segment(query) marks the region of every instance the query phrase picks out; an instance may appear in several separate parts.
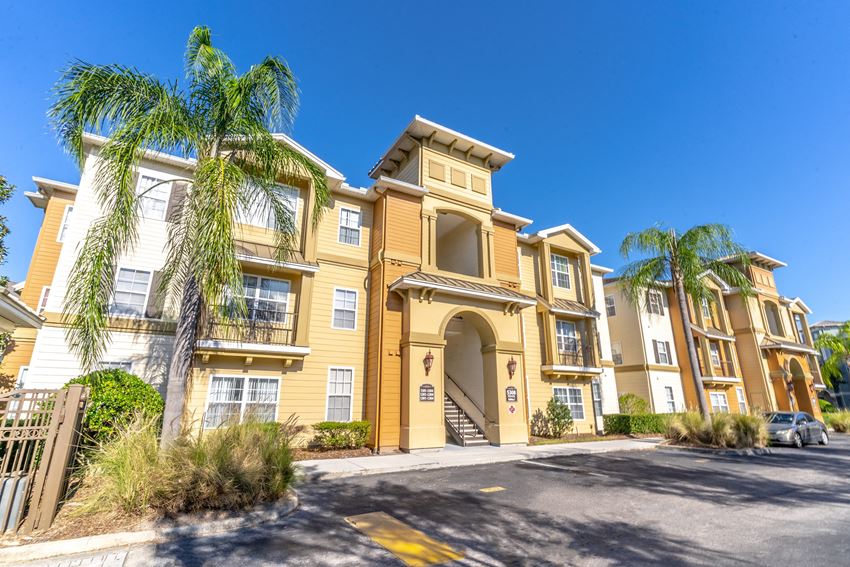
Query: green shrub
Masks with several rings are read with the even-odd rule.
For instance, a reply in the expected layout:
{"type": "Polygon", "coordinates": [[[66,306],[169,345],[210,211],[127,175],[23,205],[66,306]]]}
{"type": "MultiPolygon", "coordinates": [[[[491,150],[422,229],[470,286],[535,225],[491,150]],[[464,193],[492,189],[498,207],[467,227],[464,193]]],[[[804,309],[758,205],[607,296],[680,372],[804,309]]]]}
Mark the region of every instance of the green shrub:
{"type": "Polygon", "coordinates": [[[83,423],[83,435],[86,440],[95,443],[103,442],[113,437],[117,431],[130,422],[138,412],[153,417],[160,417],[164,408],[164,402],[160,394],[151,386],[136,376],[119,369],[97,371],[73,379],[65,385],[80,384],[90,387],[90,392],[83,423]]]}
{"type": "Polygon", "coordinates": [[[697,412],[687,412],[674,415],[669,422],[665,436],[675,442],[692,445],[722,448],[743,448],[764,447],[767,442],[767,430],[764,418],[759,415],[745,415],[722,413],[714,413],[709,423],[697,412]]]}
{"type": "Polygon", "coordinates": [[[836,432],[843,433],[850,431],[850,411],[844,410],[824,415],[824,422],[836,432]]]}
{"type": "Polygon", "coordinates": [[[554,397],[552,397],[547,404],[546,411],[546,422],[549,435],[554,438],[559,438],[572,429],[574,421],[571,414],[569,407],[554,397]]]}
{"type": "Polygon", "coordinates": [[[823,414],[830,413],[836,413],[836,408],[832,403],[827,400],[819,399],[818,401],[820,409],[823,414]]]}
{"type": "Polygon", "coordinates": [[[644,399],[632,393],[629,393],[619,396],[618,400],[621,413],[630,415],[639,414],[649,414],[650,410],[648,402],[644,399]]]}
{"type": "Polygon", "coordinates": [[[641,434],[664,433],[667,428],[667,423],[670,418],[670,414],[654,414],[650,413],[640,414],[611,414],[603,416],[603,426],[606,434],[621,434],[625,435],[636,434],[641,434]]]}
{"type": "Polygon", "coordinates": [[[272,427],[264,423],[247,423],[228,426],[196,436],[182,436],[163,451],[158,448],[158,420],[145,416],[139,416],[120,427],[116,437],[99,445],[91,454],[86,481],[92,492],[82,506],[81,512],[111,513],[118,510],[132,514],[142,514],[151,510],[164,514],[215,509],[236,509],[281,498],[291,484],[294,472],[286,434],[280,427],[272,427]]]}
{"type": "Polygon", "coordinates": [[[369,421],[337,422],[327,421],[314,424],[313,429],[315,434],[311,444],[323,450],[363,448],[368,440],[371,425],[369,421]]]}

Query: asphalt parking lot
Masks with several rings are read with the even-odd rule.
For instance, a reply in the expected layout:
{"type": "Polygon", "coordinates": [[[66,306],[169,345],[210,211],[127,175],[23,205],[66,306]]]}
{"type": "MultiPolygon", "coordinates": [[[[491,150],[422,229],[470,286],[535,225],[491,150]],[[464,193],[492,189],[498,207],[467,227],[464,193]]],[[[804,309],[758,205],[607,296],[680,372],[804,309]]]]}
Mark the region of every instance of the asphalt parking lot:
{"type": "Polygon", "coordinates": [[[458,552],[457,564],[474,565],[847,565],[850,549],[845,527],[850,519],[850,437],[835,435],[829,447],[777,448],[768,456],[743,457],[660,450],[584,455],[523,462],[323,481],[299,486],[302,506],[282,524],[214,537],[199,538],[130,549],[125,565],[402,565],[396,557],[344,520],[368,512],[383,512],[458,552]]]}

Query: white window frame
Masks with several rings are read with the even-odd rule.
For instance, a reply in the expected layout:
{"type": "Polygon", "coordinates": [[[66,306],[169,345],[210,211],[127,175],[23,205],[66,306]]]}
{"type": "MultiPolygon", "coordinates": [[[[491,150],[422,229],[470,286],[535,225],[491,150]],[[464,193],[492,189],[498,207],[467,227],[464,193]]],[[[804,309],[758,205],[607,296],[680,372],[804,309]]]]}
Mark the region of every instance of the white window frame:
{"type": "Polygon", "coordinates": [[[567,352],[572,353],[578,352],[578,330],[575,322],[563,319],[556,319],[556,341],[559,353],[567,352]],[[572,334],[567,333],[565,334],[561,333],[562,325],[566,327],[572,327],[572,334]],[[572,349],[562,348],[562,340],[564,345],[568,345],[571,338],[573,347],[572,349]]]}
{"type": "Polygon", "coordinates": [[[571,289],[570,264],[569,258],[560,254],[550,253],[550,270],[552,282],[552,286],[561,289],[571,289]],[[556,267],[556,259],[563,260],[565,264],[563,271],[560,267],[556,267]],[[558,282],[558,277],[559,275],[564,277],[566,281],[566,285],[560,285],[558,282]]]}
{"type": "Polygon", "coordinates": [[[616,301],[614,295],[605,295],[604,299],[606,311],[606,316],[609,317],[616,316],[616,301]]]}
{"type": "MultiPolygon", "coordinates": [[[[326,384],[325,407],[324,417],[326,421],[330,421],[328,416],[329,406],[329,401],[331,396],[330,389],[332,372],[335,370],[351,371],[351,393],[348,395],[349,399],[349,413],[348,422],[353,421],[353,416],[354,406],[353,404],[356,379],[356,369],[351,366],[329,366],[328,371],[326,384]]],[[[344,397],[346,394],[332,394],[335,396],[344,397]]]]}
{"type": "Polygon", "coordinates": [[[596,379],[591,382],[591,396],[594,414],[598,417],[603,417],[603,399],[602,386],[600,380],[596,379]]]}
{"type": "Polygon", "coordinates": [[[57,234],[56,242],[63,243],[65,239],[66,233],[69,227],[69,217],[72,217],[73,212],[74,208],[74,204],[69,204],[64,207],[63,215],[59,230],[57,234]]]}
{"type": "MultiPolygon", "coordinates": [[[[331,329],[350,331],[356,331],[358,326],[357,324],[359,301],[359,290],[353,288],[335,287],[333,293],[331,304],[331,329]],[[337,310],[336,303],[336,296],[338,291],[347,292],[352,292],[355,294],[354,317],[354,326],[350,328],[336,325],[336,319],[335,315],[337,310]]],[[[349,311],[346,309],[342,309],[340,310],[349,311]]]]}
{"type": "Polygon", "coordinates": [[[738,407],[741,414],[748,414],[748,408],[746,399],[743,387],[738,386],[736,389],[736,395],[738,399],[738,407]]]}
{"type": "MultiPolygon", "coordinates": [[[[260,210],[246,211],[239,206],[236,214],[236,222],[240,224],[252,226],[260,228],[271,229],[275,229],[274,214],[273,209],[267,205],[265,219],[258,219],[260,210]]],[[[298,202],[300,195],[300,188],[282,184],[276,184],[277,188],[286,192],[292,205],[292,212],[293,224],[297,226],[298,202]]]]}
{"type": "Polygon", "coordinates": [[[658,354],[658,363],[666,365],[673,365],[672,357],[667,346],[667,342],[665,341],[656,340],[655,343],[656,344],[655,348],[658,354]],[[664,360],[666,357],[666,361],[664,360]]]}
{"type": "Polygon", "coordinates": [[[584,408],[583,393],[582,388],[573,386],[553,386],[553,396],[561,402],[566,404],[570,409],[572,417],[575,421],[586,421],[586,413],[584,408]],[[580,400],[581,417],[577,417],[574,408],[577,404],[570,401],[570,392],[578,392],[579,402],[580,400]],[[559,395],[558,390],[565,390],[564,395],[559,395]]]}
{"type": "Polygon", "coordinates": [[[36,311],[39,316],[46,311],[46,303],[49,298],[49,294],[52,286],[42,286],[38,302],[36,311]]]}
{"type": "Polygon", "coordinates": [[[664,306],[663,297],[660,291],[654,289],[650,289],[647,294],[647,309],[648,313],[661,316],[664,316],[664,306]],[[656,299],[655,308],[653,308],[653,299],[656,299]]]}
{"type": "Polygon", "coordinates": [[[154,174],[150,174],[139,172],[136,187],[136,195],[140,201],[139,206],[140,216],[145,219],[165,221],[168,213],[168,205],[171,197],[172,185],[172,180],[159,177],[154,174]],[[141,200],[146,199],[161,201],[159,200],[164,200],[164,205],[161,217],[153,216],[147,216],[144,212],[141,200]],[[149,192],[142,196],[142,193],[150,189],[142,189],[142,181],[144,177],[155,180],[158,190],[161,186],[166,193],[164,199],[161,199],[148,196],[149,192]]]}
{"type": "Polygon", "coordinates": [[[675,413],[676,409],[675,398],[675,394],[672,386],[664,386],[665,394],[665,398],[667,409],[669,413],[675,413]]]}
{"type": "MultiPolygon", "coordinates": [[[[285,317],[283,324],[288,324],[290,317],[289,308],[292,285],[289,279],[273,278],[247,273],[243,273],[243,297],[246,301],[251,300],[256,304],[262,301],[284,305],[283,313],[285,317]],[[286,299],[282,301],[280,300],[264,298],[260,297],[262,287],[261,283],[263,280],[274,281],[285,283],[287,287],[286,299]],[[257,285],[253,297],[249,297],[245,294],[244,277],[257,278],[257,285]]],[[[248,320],[256,320],[256,308],[255,310],[248,320]]]]}
{"type": "Polygon", "coordinates": [[[721,361],[720,347],[717,342],[709,341],[709,347],[710,359],[713,367],[718,367],[718,368],[722,366],[721,361]]]}
{"type": "Polygon", "coordinates": [[[15,389],[19,389],[25,387],[25,379],[30,369],[29,365],[19,367],[18,373],[16,377],[15,389]]]}
{"type": "Polygon", "coordinates": [[[709,398],[712,409],[715,412],[722,412],[729,413],[729,408],[728,397],[725,392],[710,392],[709,398]],[[725,402],[722,404],[715,404],[715,396],[722,399],[725,402]]]}
{"type": "Polygon", "coordinates": [[[98,370],[102,370],[119,369],[123,370],[129,373],[132,373],[133,365],[133,360],[103,360],[98,363],[98,370]]]}
{"type": "Polygon", "coordinates": [[[357,247],[361,247],[362,235],[362,210],[351,207],[341,207],[339,215],[338,234],[338,243],[348,246],[357,247]],[[354,213],[357,215],[357,226],[355,227],[347,224],[343,224],[343,212],[354,213]],[[357,242],[353,243],[345,242],[342,236],[344,228],[350,230],[355,231],[357,236],[357,242]]]}
{"type": "MultiPolygon", "coordinates": [[[[274,402],[274,416],[272,420],[264,423],[273,423],[278,421],[282,380],[280,377],[271,376],[251,375],[214,374],[209,377],[205,408],[202,423],[202,428],[206,430],[217,429],[222,426],[208,427],[206,423],[206,417],[209,410],[210,400],[210,396],[212,392],[212,386],[214,379],[218,378],[225,379],[237,379],[242,380],[242,398],[240,401],[240,411],[238,423],[243,423],[246,407],[253,404],[247,401],[248,384],[251,379],[265,380],[265,379],[277,381],[276,398],[274,402]]],[[[225,402],[228,403],[236,403],[234,402],[225,402]]]]}
{"type": "Polygon", "coordinates": [[[701,298],[701,307],[702,315],[703,319],[711,319],[711,312],[709,302],[707,298],[701,298]]]}
{"type": "Polygon", "coordinates": [[[134,318],[145,317],[145,311],[146,311],[150,295],[152,282],[153,282],[154,270],[141,268],[136,268],[124,265],[119,265],[116,270],[113,290],[109,305],[109,315],[112,317],[134,318]],[[119,274],[122,269],[148,273],[149,275],[144,301],[142,305],[142,310],[140,314],[114,313],[112,310],[115,304],[114,299],[118,281],[119,274]]]}

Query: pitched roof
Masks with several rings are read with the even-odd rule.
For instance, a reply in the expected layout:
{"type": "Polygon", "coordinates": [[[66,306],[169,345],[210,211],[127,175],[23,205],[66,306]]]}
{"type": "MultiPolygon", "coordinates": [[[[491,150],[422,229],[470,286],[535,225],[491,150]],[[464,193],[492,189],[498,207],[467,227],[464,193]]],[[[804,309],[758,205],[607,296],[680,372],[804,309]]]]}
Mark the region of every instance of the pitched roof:
{"type": "Polygon", "coordinates": [[[844,325],[845,321],[826,320],[822,320],[810,325],[810,328],[827,327],[840,327],[844,325]]]}
{"type": "Polygon", "coordinates": [[[521,304],[527,306],[536,304],[536,300],[513,290],[502,287],[429,273],[419,271],[402,276],[389,286],[390,290],[417,288],[425,288],[452,294],[477,297],[499,301],[521,304]]]}
{"type": "Polygon", "coordinates": [[[764,338],[759,348],[766,350],[788,350],[796,352],[802,352],[812,354],[818,354],[818,351],[806,345],[799,343],[770,338],[764,338]]]}
{"type": "Polygon", "coordinates": [[[566,299],[555,298],[551,303],[546,302],[542,297],[538,296],[538,301],[544,305],[549,310],[555,313],[560,313],[584,317],[596,318],[600,316],[600,313],[590,308],[579,302],[566,299]]]}

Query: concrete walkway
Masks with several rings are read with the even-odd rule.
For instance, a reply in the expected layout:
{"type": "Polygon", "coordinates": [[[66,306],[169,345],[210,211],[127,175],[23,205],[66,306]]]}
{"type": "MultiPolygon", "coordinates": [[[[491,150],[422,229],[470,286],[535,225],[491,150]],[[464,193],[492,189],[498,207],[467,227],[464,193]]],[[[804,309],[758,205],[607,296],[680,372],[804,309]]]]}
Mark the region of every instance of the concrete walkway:
{"type": "Polygon", "coordinates": [[[449,444],[442,450],[432,452],[411,454],[405,453],[339,459],[309,460],[297,462],[301,477],[307,480],[316,480],[413,470],[420,470],[488,464],[571,455],[653,449],[660,441],[660,439],[627,439],[530,446],[501,446],[461,447],[449,444]]]}

